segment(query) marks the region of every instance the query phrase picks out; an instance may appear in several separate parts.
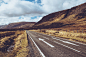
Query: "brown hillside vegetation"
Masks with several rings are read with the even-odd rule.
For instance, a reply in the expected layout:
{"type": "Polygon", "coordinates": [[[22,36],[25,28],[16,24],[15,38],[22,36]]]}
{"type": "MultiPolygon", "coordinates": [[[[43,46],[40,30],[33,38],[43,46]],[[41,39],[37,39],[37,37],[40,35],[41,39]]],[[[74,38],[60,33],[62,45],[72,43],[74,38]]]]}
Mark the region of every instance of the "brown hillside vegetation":
{"type": "Polygon", "coordinates": [[[78,6],[74,7],[70,9],[65,10],[53,13],[43,17],[40,21],[33,26],[33,28],[39,29],[40,27],[42,29],[49,28],[47,29],[52,28],[59,28],[64,29],[62,28],[69,29],[85,29],[86,27],[86,3],[82,4],[78,6]]]}
{"type": "Polygon", "coordinates": [[[36,22],[20,22],[16,23],[11,23],[4,27],[3,29],[17,29],[24,28],[28,28],[32,27],[35,23],[36,22]]]}
{"type": "Polygon", "coordinates": [[[29,49],[27,48],[28,44],[27,36],[26,31],[22,31],[21,29],[21,31],[17,30],[18,31],[7,31],[1,32],[0,30],[0,57],[25,57],[29,56],[28,52],[29,54],[29,49]]]}

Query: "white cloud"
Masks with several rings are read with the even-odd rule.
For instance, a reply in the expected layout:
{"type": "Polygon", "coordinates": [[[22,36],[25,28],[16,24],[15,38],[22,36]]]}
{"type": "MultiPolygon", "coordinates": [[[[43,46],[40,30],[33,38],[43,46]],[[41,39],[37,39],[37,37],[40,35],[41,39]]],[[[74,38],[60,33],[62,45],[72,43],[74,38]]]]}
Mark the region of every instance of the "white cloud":
{"type": "Polygon", "coordinates": [[[19,22],[23,21],[27,20],[25,21],[32,22],[36,22],[40,20],[41,20],[42,17],[38,17],[34,19],[31,19],[31,17],[26,17],[28,16],[25,17],[23,16],[24,19],[20,19],[19,22]]]}
{"type": "Polygon", "coordinates": [[[2,0],[6,3],[7,3],[11,1],[12,0],[2,0]]]}
{"type": "Polygon", "coordinates": [[[3,0],[0,0],[1,3],[3,0]]]}
{"type": "Polygon", "coordinates": [[[40,0],[33,0],[35,1],[33,2],[23,0],[3,0],[4,1],[2,4],[2,0],[1,0],[0,1],[0,6],[1,4],[0,9],[0,18],[1,22],[0,20],[0,26],[2,24],[6,24],[14,22],[26,21],[31,22],[32,21],[36,21],[37,22],[38,21],[44,16],[50,13],[60,11],[65,9],[69,9],[70,8],[78,5],[86,2],[86,0],[41,0],[41,3],[39,3],[43,6],[38,5],[40,4],[34,3],[34,2],[38,2],[40,0]],[[32,19],[30,18],[35,16],[40,16],[42,17],[38,17],[34,19],[32,19]],[[19,19],[19,16],[21,16],[25,19],[19,19]]]}
{"type": "Polygon", "coordinates": [[[0,15],[3,15],[11,17],[16,16],[26,15],[35,14],[43,14],[44,12],[41,7],[37,4],[35,4],[31,2],[27,1],[29,2],[26,1],[14,0],[7,0],[5,1],[9,3],[7,4],[3,4],[5,3],[1,4],[0,9],[0,13],[1,11],[0,15]],[[8,2],[9,1],[11,2],[8,2]]]}
{"type": "Polygon", "coordinates": [[[19,19],[18,18],[20,17],[9,17],[11,18],[2,16],[1,18],[0,16],[0,25],[8,24],[13,22],[17,22],[19,19]]]}
{"type": "Polygon", "coordinates": [[[64,1],[65,0],[40,0],[43,2],[40,4],[43,4],[43,8],[46,9],[44,10],[50,13],[53,12],[63,9],[62,6],[62,5],[64,1]]]}
{"type": "Polygon", "coordinates": [[[12,23],[25,21],[28,22],[36,22],[40,20],[41,20],[42,16],[40,17],[34,18],[36,19],[31,19],[32,16],[20,16],[23,18],[19,19],[19,17],[8,17],[0,16],[0,24],[2,25],[12,23]]]}
{"type": "Polygon", "coordinates": [[[66,1],[63,3],[63,9],[68,9],[75,6],[79,5],[86,2],[86,0],[73,0],[69,1],[70,0],[66,1]]]}
{"type": "Polygon", "coordinates": [[[42,3],[40,4],[43,4],[43,8],[46,9],[44,10],[50,13],[63,10],[65,9],[69,9],[70,8],[81,4],[86,2],[86,0],[41,0],[42,3]]]}

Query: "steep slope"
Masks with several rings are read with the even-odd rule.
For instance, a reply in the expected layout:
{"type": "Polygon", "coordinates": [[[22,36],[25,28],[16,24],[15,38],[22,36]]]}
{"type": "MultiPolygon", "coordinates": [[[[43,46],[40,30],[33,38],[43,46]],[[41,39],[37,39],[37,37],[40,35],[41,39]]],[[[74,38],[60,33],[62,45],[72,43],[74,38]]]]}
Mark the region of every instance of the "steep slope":
{"type": "Polygon", "coordinates": [[[16,23],[11,23],[4,27],[4,29],[17,29],[24,28],[28,28],[32,27],[35,23],[36,22],[20,22],[16,23]]]}
{"type": "Polygon", "coordinates": [[[43,29],[46,28],[65,28],[78,29],[82,29],[86,28],[86,3],[82,4],[78,6],[74,7],[73,8],[61,11],[49,14],[50,15],[45,16],[37,23],[32,27],[37,29],[40,28],[42,29],[43,27],[43,29]]]}

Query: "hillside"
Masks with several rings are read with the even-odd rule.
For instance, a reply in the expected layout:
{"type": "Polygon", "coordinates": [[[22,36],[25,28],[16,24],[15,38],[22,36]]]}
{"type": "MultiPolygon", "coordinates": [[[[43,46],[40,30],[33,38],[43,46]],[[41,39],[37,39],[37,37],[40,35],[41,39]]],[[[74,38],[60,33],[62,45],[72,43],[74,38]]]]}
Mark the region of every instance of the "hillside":
{"type": "Polygon", "coordinates": [[[74,7],[73,8],[61,11],[49,14],[50,15],[45,16],[38,22],[33,26],[33,28],[38,29],[39,28],[43,29],[48,28],[60,28],[64,29],[62,28],[69,29],[82,29],[86,28],[86,3],[82,4],[78,6],[74,7]]]}
{"type": "Polygon", "coordinates": [[[0,29],[2,29],[6,26],[8,25],[0,25],[0,29]]]}
{"type": "Polygon", "coordinates": [[[4,27],[4,29],[17,29],[24,28],[28,28],[32,27],[35,23],[36,22],[20,22],[16,23],[11,23],[4,27]]]}

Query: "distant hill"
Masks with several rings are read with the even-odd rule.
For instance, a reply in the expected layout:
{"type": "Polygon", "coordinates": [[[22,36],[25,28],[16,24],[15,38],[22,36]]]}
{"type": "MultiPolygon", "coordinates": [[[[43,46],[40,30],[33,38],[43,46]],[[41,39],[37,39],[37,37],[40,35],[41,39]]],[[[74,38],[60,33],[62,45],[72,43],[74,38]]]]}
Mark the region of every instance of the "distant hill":
{"type": "Polygon", "coordinates": [[[11,23],[4,27],[3,29],[17,29],[24,28],[28,28],[32,27],[35,23],[36,22],[20,22],[16,23],[11,23]]]}
{"type": "Polygon", "coordinates": [[[50,15],[45,16],[38,22],[32,27],[36,29],[41,28],[41,29],[48,28],[64,28],[77,29],[82,29],[86,28],[86,3],[82,4],[78,6],[74,7],[73,8],[61,11],[49,14],[50,15]]]}
{"type": "Polygon", "coordinates": [[[8,25],[0,25],[0,29],[2,29],[6,26],[8,25]]]}

